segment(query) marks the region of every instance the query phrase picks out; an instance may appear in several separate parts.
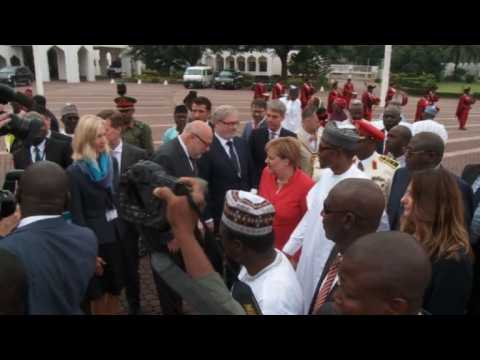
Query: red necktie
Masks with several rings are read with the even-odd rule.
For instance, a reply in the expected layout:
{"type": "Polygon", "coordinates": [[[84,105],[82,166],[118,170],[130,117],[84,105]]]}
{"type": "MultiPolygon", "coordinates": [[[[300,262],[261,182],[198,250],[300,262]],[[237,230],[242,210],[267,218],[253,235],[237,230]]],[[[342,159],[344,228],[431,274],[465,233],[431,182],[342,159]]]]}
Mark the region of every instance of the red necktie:
{"type": "Polygon", "coordinates": [[[341,261],[341,256],[337,255],[335,259],[330,266],[329,270],[321,287],[316,298],[314,306],[313,313],[316,313],[319,308],[323,306],[327,299],[331,291],[334,282],[338,273],[338,269],[341,261]]]}

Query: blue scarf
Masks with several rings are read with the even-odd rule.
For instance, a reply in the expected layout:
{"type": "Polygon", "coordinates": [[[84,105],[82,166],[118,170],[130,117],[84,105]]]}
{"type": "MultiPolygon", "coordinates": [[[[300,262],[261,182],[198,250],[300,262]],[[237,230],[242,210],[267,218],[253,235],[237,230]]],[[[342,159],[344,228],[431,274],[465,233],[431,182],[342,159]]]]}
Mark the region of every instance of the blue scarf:
{"type": "Polygon", "coordinates": [[[113,164],[110,155],[106,152],[102,152],[96,162],[89,159],[85,160],[81,160],[77,162],[81,170],[89,177],[91,181],[105,188],[112,188],[113,178],[113,164]]]}

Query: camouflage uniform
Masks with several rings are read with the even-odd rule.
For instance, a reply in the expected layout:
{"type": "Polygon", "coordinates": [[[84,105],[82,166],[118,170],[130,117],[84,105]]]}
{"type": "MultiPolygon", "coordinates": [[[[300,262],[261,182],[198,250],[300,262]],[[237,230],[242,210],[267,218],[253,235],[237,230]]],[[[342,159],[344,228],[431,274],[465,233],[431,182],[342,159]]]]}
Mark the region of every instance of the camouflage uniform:
{"type": "Polygon", "coordinates": [[[133,126],[126,128],[123,132],[122,136],[124,141],[129,144],[139,147],[147,151],[148,155],[151,156],[154,152],[152,136],[152,132],[149,125],[139,121],[133,119],[133,126]]]}

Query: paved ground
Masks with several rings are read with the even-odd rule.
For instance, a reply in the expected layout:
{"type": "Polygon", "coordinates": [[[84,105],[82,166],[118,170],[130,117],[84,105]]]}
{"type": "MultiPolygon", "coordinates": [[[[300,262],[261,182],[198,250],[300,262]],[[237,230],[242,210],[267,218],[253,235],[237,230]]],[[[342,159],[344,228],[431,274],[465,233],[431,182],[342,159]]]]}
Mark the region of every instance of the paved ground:
{"type": "MultiPolygon", "coordinates": [[[[458,175],[466,164],[480,162],[480,108],[477,104],[471,112],[469,121],[467,125],[468,131],[457,131],[458,126],[454,116],[457,103],[457,99],[442,99],[438,104],[441,111],[437,120],[446,126],[449,134],[449,139],[443,164],[458,175]]],[[[155,144],[159,144],[164,131],[173,124],[173,109],[176,104],[180,104],[188,91],[183,87],[178,85],[144,84],[128,84],[128,95],[136,97],[138,101],[136,108],[136,118],[149,124],[152,128],[155,144]]],[[[116,96],[116,86],[106,82],[67,84],[62,81],[45,84],[46,96],[48,100],[47,107],[59,118],[61,108],[67,102],[76,103],[81,114],[94,113],[114,107],[113,100],[116,96]]],[[[199,95],[209,97],[214,106],[229,104],[238,107],[243,122],[249,119],[249,105],[253,95],[251,91],[245,90],[232,91],[207,89],[198,91],[199,95]]],[[[147,259],[143,258],[141,264],[142,306],[146,314],[157,314],[161,312],[147,259]]],[[[414,117],[415,109],[418,98],[411,97],[408,104],[403,111],[408,120],[414,117]]],[[[325,101],[327,93],[317,94],[325,101]]],[[[364,90],[360,88],[359,93],[364,90]]]]}

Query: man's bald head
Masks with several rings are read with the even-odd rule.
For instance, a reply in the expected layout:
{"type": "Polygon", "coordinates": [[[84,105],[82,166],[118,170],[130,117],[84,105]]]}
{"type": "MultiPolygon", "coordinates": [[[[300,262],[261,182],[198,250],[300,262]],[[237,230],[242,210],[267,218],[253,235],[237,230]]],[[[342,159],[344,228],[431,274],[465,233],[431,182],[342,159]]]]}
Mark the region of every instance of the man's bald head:
{"type": "Polygon", "coordinates": [[[410,141],[406,155],[406,167],[411,171],[416,171],[434,168],[440,164],[443,158],[445,148],[445,144],[442,138],[438,134],[427,132],[423,132],[414,136],[410,141]]]}
{"type": "Polygon", "coordinates": [[[187,148],[189,153],[189,156],[194,159],[198,159],[206,152],[213,141],[213,132],[210,126],[205,122],[199,120],[195,120],[195,121],[188,123],[180,136],[187,148]]]}
{"type": "Polygon", "coordinates": [[[401,119],[401,109],[399,106],[391,105],[390,105],[386,107],[386,108],[383,115],[383,120],[384,126],[388,133],[392,128],[400,123],[401,119]]]}
{"type": "Polygon", "coordinates": [[[23,218],[35,215],[61,215],[66,207],[69,194],[69,187],[67,174],[60,166],[55,163],[48,161],[41,161],[31,165],[26,169],[19,182],[19,201],[23,218]]]}
{"type": "Polygon", "coordinates": [[[330,192],[324,203],[323,222],[327,238],[335,242],[341,249],[345,249],[358,238],[377,230],[383,213],[385,208],[385,199],[379,186],[369,179],[345,179],[337,184],[330,192]]]}
{"type": "Polygon", "coordinates": [[[421,245],[410,235],[399,232],[379,232],[364,236],[351,245],[343,255],[343,259],[340,268],[340,287],[335,297],[335,304],[339,311],[344,314],[374,315],[387,314],[417,314],[421,309],[425,290],[429,283],[431,275],[431,266],[429,258],[421,245]],[[349,298],[344,297],[344,292],[349,292],[349,298]]]}

